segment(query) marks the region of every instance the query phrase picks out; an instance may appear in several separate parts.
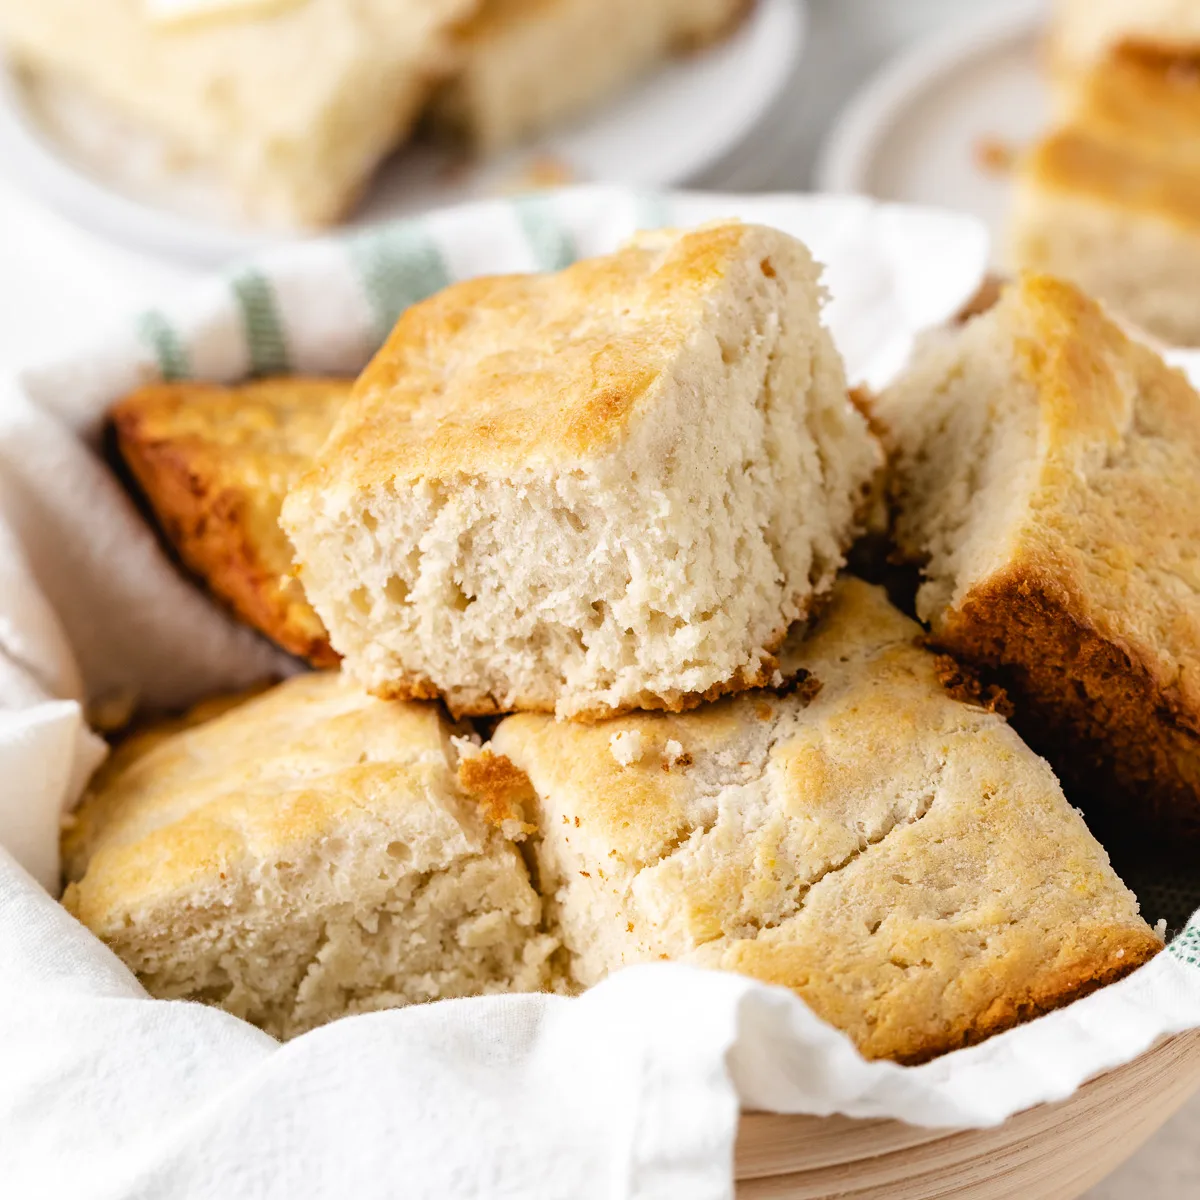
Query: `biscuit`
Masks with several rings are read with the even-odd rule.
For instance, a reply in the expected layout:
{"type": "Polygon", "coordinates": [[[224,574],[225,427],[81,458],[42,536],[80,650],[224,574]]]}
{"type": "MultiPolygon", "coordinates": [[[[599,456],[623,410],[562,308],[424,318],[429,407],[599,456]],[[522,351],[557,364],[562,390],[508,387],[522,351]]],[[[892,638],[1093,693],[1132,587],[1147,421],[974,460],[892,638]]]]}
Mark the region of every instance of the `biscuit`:
{"type": "Polygon", "coordinates": [[[181,28],[165,28],[150,19],[143,0],[5,0],[0,7],[0,35],[11,58],[50,93],[77,92],[87,109],[107,111],[158,138],[171,178],[183,171],[224,184],[244,216],[278,226],[319,226],[336,222],[352,207],[378,163],[409,134],[436,81],[453,70],[452,26],[474,13],[479,0],[307,0],[254,13],[233,13],[181,28]]]}
{"type": "Polygon", "coordinates": [[[667,959],[732,970],[793,989],[817,1015],[847,1034],[865,1056],[915,1063],[975,1041],[1068,1001],[1137,967],[1162,947],[1049,769],[994,711],[950,697],[940,683],[941,662],[918,645],[921,629],[889,604],[880,590],[846,576],[810,637],[789,640],[784,664],[807,681],[789,694],[750,693],[686,714],[636,714],[589,726],[521,713],[499,723],[491,746],[525,771],[532,783],[539,885],[571,961],[575,984],[587,987],[622,965],[667,959]]]}
{"type": "Polygon", "coordinates": [[[493,153],[588,110],[673,53],[714,41],[728,32],[751,7],[753,0],[486,0],[477,15],[461,27],[457,47],[461,60],[454,76],[437,95],[433,107],[434,120],[483,153],[493,153]]]}
{"type": "Polygon", "coordinates": [[[313,471],[290,492],[282,511],[308,596],[355,679],[378,695],[445,698],[453,712],[473,715],[527,708],[589,718],[634,708],[678,709],[771,679],[786,631],[833,584],[881,456],[864,418],[848,400],[843,365],[821,320],[818,269],[799,241],[765,227],[721,222],[695,231],[648,233],[612,256],[583,261],[558,274],[483,278],[461,283],[406,311],[343,409],[313,471]]]}
{"type": "Polygon", "coordinates": [[[512,815],[502,808],[491,820],[456,779],[455,729],[431,706],[374,700],[333,673],[305,674],[216,715],[212,706],[194,718],[136,736],[98,773],[63,840],[70,880],[64,905],[120,956],[154,997],[206,1000],[284,1039],[343,1015],[452,996],[537,989],[547,984],[553,940],[539,931],[540,906],[517,848],[495,826],[512,815]]]}
{"type": "Polygon", "coordinates": [[[1014,703],[1018,728],[1053,763],[1073,799],[1093,817],[1112,821],[1125,840],[1164,827],[1192,836],[1200,834],[1200,629],[1200,395],[1149,348],[1129,338],[1093,303],[1068,284],[1032,275],[1007,289],[999,304],[951,337],[931,342],[902,379],[878,398],[873,411],[893,452],[892,493],[899,550],[924,570],[916,608],[938,644],[967,661],[995,672],[1014,703]]]}
{"type": "Polygon", "coordinates": [[[1081,84],[1065,123],[1023,156],[1018,167],[1010,235],[1010,257],[1015,267],[1066,277],[1146,331],[1173,345],[1200,345],[1200,172],[1200,62],[1182,63],[1153,52],[1123,49],[1095,67],[1081,84]]]}
{"type": "Polygon", "coordinates": [[[1055,0],[1050,30],[1050,60],[1059,78],[1067,82],[1080,77],[1114,51],[1126,46],[1153,49],[1169,53],[1185,54],[1200,49],[1200,12],[1191,0],[1072,0],[1055,0]]]}
{"type": "Polygon", "coordinates": [[[351,389],[349,380],[280,378],[229,388],[197,383],[157,384],[143,388],[116,404],[111,414],[121,455],[140,486],[163,532],[184,563],[242,618],[285,649],[321,667],[337,664],[324,627],[293,577],[292,546],[279,527],[279,513],[287,487],[309,467],[351,389]]]}

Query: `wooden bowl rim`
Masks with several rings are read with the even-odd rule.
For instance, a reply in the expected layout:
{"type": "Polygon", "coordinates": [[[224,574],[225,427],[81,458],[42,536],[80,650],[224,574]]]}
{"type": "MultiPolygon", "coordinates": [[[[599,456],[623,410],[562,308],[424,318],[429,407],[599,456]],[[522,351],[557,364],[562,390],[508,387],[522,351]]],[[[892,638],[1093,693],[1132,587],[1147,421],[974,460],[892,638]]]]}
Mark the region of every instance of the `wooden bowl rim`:
{"type": "MultiPolygon", "coordinates": [[[[1095,1076],[1064,1101],[1034,1106],[989,1129],[922,1128],[894,1120],[747,1112],[741,1118],[735,1156],[735,1178],[744,1182],[786,1176],[815,1181],[822,1175],[852,1177],[854,1190],[893,1176],[898,1169],[953,1171],[984,1159],[999,1159],[1018,1150],[1085,1134],[1099,1165],[1112,1160],[1103,1173],[1115,1167],[1171,1116],[1200,1086],[1200,1029],[1163,1038],[1133,1061],[1095,1076]]],[[[820,1195],[819,1191],[805,1190],[803,1195],[820,1195]]]]}

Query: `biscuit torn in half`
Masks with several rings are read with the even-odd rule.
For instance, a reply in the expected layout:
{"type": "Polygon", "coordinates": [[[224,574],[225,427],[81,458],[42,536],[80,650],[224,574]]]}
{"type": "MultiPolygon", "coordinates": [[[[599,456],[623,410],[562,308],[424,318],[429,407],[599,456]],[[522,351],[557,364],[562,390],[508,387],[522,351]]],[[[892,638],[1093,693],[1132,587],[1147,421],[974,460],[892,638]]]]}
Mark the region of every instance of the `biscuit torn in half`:
{"type": "Polygon", "coordinates": [[[111,414],[120,451],[166,537],[185,564],[243,619],[290,652],[323,667],[338,663],[323,626],[293,575],[293,550],[278,522],[285,491],[310,465],[350,392],[351,380],[275,378],[230,388],[200,383],[165,383],[146,386],[116,404],[111,414]]]}
{"type": "Polygon", "coordinates": [[[313,471],[289,495],[282,510],[307,593],[353,677],[378,695],[442,697],[458,715],[533,709],[570,717],[599,717],[635,708],[678,709],[771,680],[786,632],[830,587],[856,529],[881,452],[848,395],[841,359],[822,324],[819,270],[802,243],[774,229],[727,221],[688,232],[650,232],[611,256],[583,261],[558,274],[483,278],[460,283],[407,310],[342,411],[313,471]]]}
{"type": "Polygon", "coordinates": [[[483,804],[457,781],[453,728],[434,706],[374,700],[332,672],[303,675],[223,712],[210,705],[194,719],[135,736],[99,771],[63,840],[70,885],[63,899],[67,908],[121,957],[153,996],[211,1002],[283,1039],[340,1016],[446,997],[538,989],[546,985],[554,940],[540,932],[541,906],[518,850],[497,827],[518,815],[494,793],[483,804]]]}
{"type": "Polygon", "coordinates": [[[1200,395],[1152,350],[1128,338],[1096,305],[1066,283],[1034,275],[1007,289],[999,304],[954,335],[930,342],[901,380],[878,399],[873,412],[894,449],[892,486],[899,549],[925,572],[916,607],[938,643],[963,660],[995,670],[1014,703],[1019,729],[1054,765],[1073,800],[1097,818],[1107,813],[1127,839],[1165,824],[1182,833],[1200,836],[1200,395]]]}
{"type": "Polygon", "coordinates": [[[533,785],[539,882],[582,987],[627,964],[667,958],[737,971],[794,989],[819,1016],[848,1034],[865,1056],[913,1063],[973,1042],[1075,998],[1141,965],[1162,947],[1045,762],[1027,748],[1000,715],[946,694],[937,657],[919,647],[920,627],[890,606],[881,591],[847,576],[809,638],[790,640],[783,661],[805,683],[788,694],[753,692],[683,715],[637,714],[590,726],[521,713],[501,721],[491,745],[527,773],[533,785]]]}

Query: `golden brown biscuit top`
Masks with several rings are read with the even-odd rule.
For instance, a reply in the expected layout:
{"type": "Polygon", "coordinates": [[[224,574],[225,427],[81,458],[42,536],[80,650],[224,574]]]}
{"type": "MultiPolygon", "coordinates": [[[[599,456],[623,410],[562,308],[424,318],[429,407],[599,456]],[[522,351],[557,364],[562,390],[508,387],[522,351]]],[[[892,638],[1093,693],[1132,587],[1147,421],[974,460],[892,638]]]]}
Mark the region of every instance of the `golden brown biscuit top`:
{"type": "Polygon", "coordinates": [[[103,926],[106,912],[129,910],[226,871],[246,856],[284,855],[331,835],[346,818],[368,820],[372,813],[412,808],[415,836],[424,832],[443,838],[481,837],[482,821],[475,830],[462,823],[465,815],[432,798],[455,796],[448,738],[454,729],[435,706],[375,700],[334,672],[302,674],[243,703],[205,705],[197,714],[136,736],[100,769],[63,837],[67,876],[82,883],[73,888],[73,908],[103,926]]]}
{"type": "MultiPolygon", "coordinates": [[[[113,407],[112,417],[125,456],[167,532],[189,565],[224,595],[238,581],[239,611],[296,654],[326,645],[325,629],[293,578],[293,548],[278,524],[285,494],[312,464],[351,388],[351,380],[290,378],[266,379],[233,387],[191,382],[154,384],[138,390],[113,407]],[[256,582],[263,596],[248,612],[243,593],[256,582]],[[240,567],[247,581],[229,579],[240,567]]],[[[320,665],[329,665],[332,654],[315,654],[320,665]]]]}
{"type": "Polygon", "coordinates": [[[584,260],[556,274],[489,277],[461,282],[408,309],[359,381],[305,487],[364,486],[450,474],[487,474],[522,467],[577,462],[605,452],[649,404],[655,385],[706,323],[706,302],[720,288],[731,265],[754,253],[762,260],[775,250],[780,258],[812,262],[794,238],[760,227],[725,222],[682,234],[667,232],[643,235],[614,255],[584,260]]]}
{"type": "Polygon", "coordinates": [[[159,383],[140,388],[113,408],[113,419],[122,423],[136,422],[146,439],[176,442],[204,455],[213,468],[265,492],[280,493],[288,488],[297,465],[310,462],[328,434],[336,414],[351,392],[352,379],[280,377],[250,382],[233,387],[197,382],[159,383]]]}
{"type": "Polygon", "coordinates": [[[1073,195],[1082,195],[1114,208],[1157,217],[1190,231],[1200,225],[1200,176],[1188,166],[1149,155],[1136,154],[1118,143],[1105,142],[1080,129],[1066,128],[1041,141],[1027,157],[1022,168],[1024,174],[1042,188],[1073,195]]]}
{"type": "Polygon", "coordinates": [[[1077,99],[1072,123],[1098,139],[1125,145],[1133,152],[1162,159],[1168,164],[1196,160],[1200,155],[1200,57],[1183,57],[1144,47],[1127,45],[1120,47],[1088,73],[1086,82],[1077,99]]]}
{"type": "MultiPolygon", "coordinates": [[[[975,723],[976,715],[946,697],[936,679],[936,660],[915,645],[921,629],[888,604],[876,590],[848,576],[838,583],[831,607],[811,638],[792,637],[781,653],[781,662],[792,678],[806,673],[816,682],[790,692],[757,691],[682,714],[638,713],[591,725],[558,722],[540,714],[517,714],[502,721],[493,744],[532,773],[540,794],[571,797],[569,806],[580,832],[570,835],[613,850],[621,861],[640,869],[672,854],[695,826],[705,824],[703,811],[717,790],[771,777],[781,817],[800,795],[814,815],[827,806],[830,815],[855,802],[854,788],[868,788],[892,760],[905,760],[913,770],[920,770],[919,733],[936,727],[947,716],[975,723]],[[611,746],[614,736],[636,734],[640,751],[636,761],[624,766],[611,746]],[[878,660],[876,674],[861,688],[851,682],[869,660],[878,660]],[[853,701],[845,711],[834,698],[849,687],[853,701]],[[870,735],[886,730],[890,733],[863,753],[870,735]],[[838,749],[843,723],[850,726],[845,744],[838,749]]],[[[747,842],[738,870],[750,867],[756,848],[747,842]]],[[[846,831],[833,832],[832,822],[826,831],[840,843],[846,831]]],[[[706,892],[710,885],[700,878],[696,885],[706,892]]],[[[723,887],[717,874],[709,881],[723,887]]]]}
{"type": "Polygon", "coordinates": [[[837,963],[854,963],[864,990],[893,987],[897,973],[888,948],[904,944],[906,953],[955,954],[954,963],[938,965],[937,985],[972,966],[962,947],[984,959],[972,930],[1030,924],[1010,935],[1038,962],[1050,951],[1038,931],[1077,916],[1141,929],[1148,947],[1154,941],[1085,825],[1065,800],[1050,770],[995,713],[948,696],[939,681],[939,660],[919,645],[920,627],[893,608],[880,590],[844,577],[812,637],[790,641],[784,659],[822,684],[792,696],[757,692],[684,715],[647,714],[584,727],[529,713],[506,718],[493,743],[527,771],[573,850],[616,879],[629,879],[638,921],[653,919],[658,945],[794,986],[840,991],[837,963]],[[640,733],[640,757],[624,766],[611,751],[613,733],[640,733]],[[873,927],[888,917],[888,938],[872,941],[873,927]]]}

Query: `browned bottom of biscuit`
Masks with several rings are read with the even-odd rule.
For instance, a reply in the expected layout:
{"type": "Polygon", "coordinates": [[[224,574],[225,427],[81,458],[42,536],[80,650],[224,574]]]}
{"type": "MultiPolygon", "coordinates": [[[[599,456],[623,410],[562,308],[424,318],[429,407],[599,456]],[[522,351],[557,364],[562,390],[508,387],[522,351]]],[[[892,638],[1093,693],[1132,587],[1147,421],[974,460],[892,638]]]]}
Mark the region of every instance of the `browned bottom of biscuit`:
{"type": "MultiPolygon", "coordinates": [[[[663,694],[646,691],[619,707],[599,706],[573,713],[569,719],[582,723],[594,723],[640,711],[679,713],[692,710],[723,697],[754,689],[776,687],[780,682],[780,664],[776,656],[787,637],[787,628],[772,635],[764,649],[762,662],[755,672],[740,671],[730,679],[713,685],[703,693],[672,692],[663,694]]],[[[386,700],[441,700],[455,719],[493,717],[515,712],[551,713],[555,711],[555,703],[519,696],[506,704],[492,694],[457,697],[447,694],[427,677],[409,676],[368,689],[373,695],[386,700]]],[[[826,597],[814,602],[814,617],[826,597]]]]}
{"type": "Polygon", "coordinates": [[[1123,835],[1136,838],[1166,829],[1190,839],[1200,837],[1200,728],[1195,714],[1183,710],[1175,697],[1161,689],[1147,666],[1100,633],[1071,608],[1068,597],[1051,583],[1014,572],[973,590],[935,638],[938,646],[967,661],[996,671],[996,680],[1012,699],[1016,715],[1013,723],[1029,744],[1051,762],[1073,802],[1098,819],[1119,825],[1123,835]]]}

